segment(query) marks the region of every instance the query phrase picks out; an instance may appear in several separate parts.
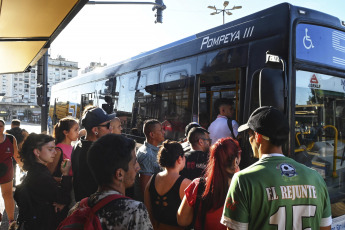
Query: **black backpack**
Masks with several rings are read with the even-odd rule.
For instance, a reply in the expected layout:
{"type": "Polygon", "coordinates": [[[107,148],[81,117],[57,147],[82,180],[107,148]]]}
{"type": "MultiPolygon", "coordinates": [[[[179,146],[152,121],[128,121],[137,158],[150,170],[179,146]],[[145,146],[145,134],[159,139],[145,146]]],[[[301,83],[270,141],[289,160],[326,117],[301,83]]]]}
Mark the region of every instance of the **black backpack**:
{"type": "Polygon", "coordinates": [[[230,119],[228,119],[227,122],[229,128],[231,132],[233,138],[236,139],[236,138],[233,131],[232,120],[230,119]]]}

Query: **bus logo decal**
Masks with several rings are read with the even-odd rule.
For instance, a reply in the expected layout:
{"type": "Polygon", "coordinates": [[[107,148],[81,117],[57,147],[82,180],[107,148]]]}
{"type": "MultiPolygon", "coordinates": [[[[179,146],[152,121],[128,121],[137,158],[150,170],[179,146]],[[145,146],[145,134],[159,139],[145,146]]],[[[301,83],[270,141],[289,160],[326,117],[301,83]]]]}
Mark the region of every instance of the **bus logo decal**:
{"type": "Polygon", "coordinates": [[[251,37],[254,29],[254,26],[248,28],[247,29],[246,27],[243,38],[251,37]]]}
{"type": "MultiPolygon", "coordinates": [[[[241,30],[238,30],[236,31],[221,35],[217,37],[213,37],[207,36],[203,38],[200,49],[201,51],[206,45],[206,48],[210,48],[214,46],[216,46],[227,43],[236,41],[241,39],[241,30]]],[[[245,28],[243,38],[247,38],[252,36],[254,28],[254,26],[250,27],[245,28]]]]}

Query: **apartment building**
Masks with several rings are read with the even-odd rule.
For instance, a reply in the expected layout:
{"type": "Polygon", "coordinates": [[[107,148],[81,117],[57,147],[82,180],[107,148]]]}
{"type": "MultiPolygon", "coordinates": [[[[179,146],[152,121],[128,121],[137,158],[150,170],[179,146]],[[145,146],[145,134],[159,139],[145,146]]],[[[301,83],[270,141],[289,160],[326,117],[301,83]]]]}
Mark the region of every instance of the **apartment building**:
{"type": "MultiPolygon", "coordinates": [[[[36,92],[37,84],[37,66],[34,66],[29,73],[5,74],[0,75],[1,86],[0,91],[0,117],[7,119],[19,118],[20,119],[28,119],[29,115],[34,118],[36,121],[36,117],[40,117],[40,109],[37,105],[37,96],[36,92]],[[31,111],[28,115],[28,110],[31,111]]],[[[48,97],[50,97],[52,85],[56,84],[60,82],[74,77],[78,75],[78,62],[69,61],[60,56],[55,59],[49,58],[48,61],[48,80],[49,86],[48,97]]]]}

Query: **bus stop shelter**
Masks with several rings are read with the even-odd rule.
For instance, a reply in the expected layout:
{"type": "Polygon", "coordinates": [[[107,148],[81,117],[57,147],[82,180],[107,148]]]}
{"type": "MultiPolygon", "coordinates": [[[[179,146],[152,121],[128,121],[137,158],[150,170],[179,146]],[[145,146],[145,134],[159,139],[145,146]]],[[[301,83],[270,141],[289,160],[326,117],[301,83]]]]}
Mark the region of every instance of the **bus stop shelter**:
{"type": "Polygon", "coordinates": [[[4,0],[0,0],[0,74],[13,73],[30,71],[31,67],[35,65],[38,60],[44,55],[54,40],[83,7],[89,0],[4,0]]]}

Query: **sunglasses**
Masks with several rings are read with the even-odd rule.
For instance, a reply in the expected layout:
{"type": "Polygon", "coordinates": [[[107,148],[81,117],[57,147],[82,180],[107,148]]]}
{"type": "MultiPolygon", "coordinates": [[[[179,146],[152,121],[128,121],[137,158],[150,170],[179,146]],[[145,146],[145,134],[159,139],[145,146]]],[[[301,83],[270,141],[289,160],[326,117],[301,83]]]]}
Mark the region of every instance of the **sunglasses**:
{"type": "Polygon", "coordinates": [[[104,125],[98,125],[98,127],[106,127],[108,130],[110,127],[110,122],[104,125]]]}

